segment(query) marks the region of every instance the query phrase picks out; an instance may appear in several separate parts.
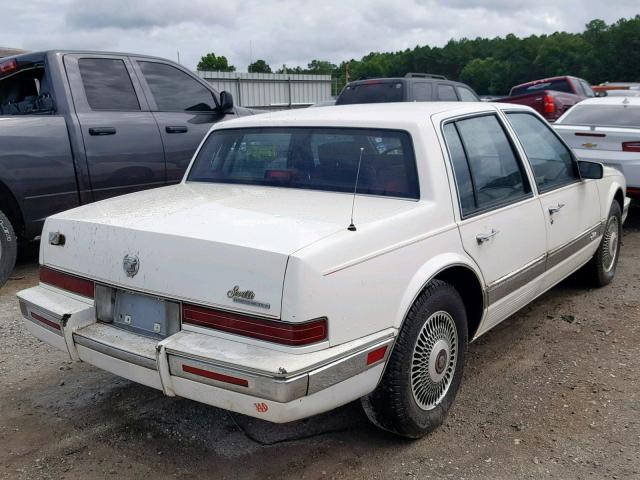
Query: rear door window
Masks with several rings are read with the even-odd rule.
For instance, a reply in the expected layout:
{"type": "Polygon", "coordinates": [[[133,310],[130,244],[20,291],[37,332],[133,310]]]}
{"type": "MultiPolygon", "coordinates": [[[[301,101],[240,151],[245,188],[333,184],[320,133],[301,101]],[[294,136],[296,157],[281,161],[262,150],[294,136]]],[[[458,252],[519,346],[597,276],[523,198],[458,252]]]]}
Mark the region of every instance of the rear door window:
{"type": "Polygon", "coordinates": [[[81,58],[77,61],[88,104],[92,110],[133,111],[140,111],[140,106],[133,85],[124,61],[120,59],[98,58],[81,58]]]}
{"type": "Polygon", "coordinates": [[[453,86],[444,84],[438,84],[438,99],[441,101],[458,101],[458,99],[453,86]]]}
{"type": "Polygon", "coordinates": [[[431,83],[425,82],[416,82],[412,85],[414,101],[430,101],[432,97],[432,87],[431,83]]]}
{"type": "Polygon", "coordinates": [[[547,124],[532,114],[522,112],[508,112],[507,116],[525,152],[533,170],[538,188],[542,192],[557,188],[579,180],[578,168],[569,150],[556,135],[547,124]]]}
{"type": "Polygon", "coordinates": [[[156,62],[138,61],[144,77],[154,98],[158,111],[213,111],[216,107],[212,92],[186,73],[170,65],[156,62]]]}
{"type": "Polygon", "coordinates": [[[531,190],[526,172],[499,120],[495,115],[491,114],[459,120],[446,125],[444,131],[446,141],[455,175],[462,215],[467,216],[513,203],[530,196],[531,190]]]}

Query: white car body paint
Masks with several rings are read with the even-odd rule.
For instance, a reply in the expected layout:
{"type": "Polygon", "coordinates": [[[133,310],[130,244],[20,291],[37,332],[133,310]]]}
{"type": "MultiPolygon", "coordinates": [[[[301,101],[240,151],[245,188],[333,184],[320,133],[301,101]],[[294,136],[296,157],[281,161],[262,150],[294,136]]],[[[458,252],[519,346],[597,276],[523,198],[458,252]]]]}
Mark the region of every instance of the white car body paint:
{"type": "MultiPolygon", "coordinates": [[[[322,341],[298,348],[184,323],[179,332],[161,340],[134,334],[96,321],[95,301],[43,283],[18,294],[26,324],[33,334],[78,359],[162,391],[275,422],[286,422],[326,411],[370,393],[378,384],[395,338],[412,303],[431,279],[451,266],[464,267],[474,274],[483,292],[482,316],[471,336],[477,338],[590,260],[601,238],[599,227],[606,218],[612,201],[625,190],[624,177],[608,168],[603,179],[581,181],[540,196],[535,186],[528,199],[464,219],[458,206],[455,180],[442,132],[444,121],[488,112],[507,122],[503,110],[536,113],[526,107],[483,103],[407,103],[401,104],[347,106],[259,115],[217,124],[211,131],[230,128],[303,126],[401,129],[412,135],[420,189],[419,200],[356,195],[354,218],[357,231],[349,231],[352,194],[273,187],[189,182],[106,200],[55,215],[46,220],[40,254],[40,264],[120,289],[263,319],[297,324],[321,317],[328,318],[328,337],[322,341]],[[247,380],[247,386],[229,385],[214,379],[198,381],[184,372],[184,364],[247,380]],[[255,299],[270,308],[234,302],[227,293],[235,286],[255,291],[255,299]],[[139,256],[139,275],[127,277],[122,264],[124,255],[139,256]],[[571,205],[551,226],[547,206],[555,201],[571,205]],[[67,240],[63,247],[46,242],[50,232],[62,232],[67,240]],[[490,241],[479,246],[475,236],[495,230],[500,232],[490,241]],[[368,354],[386,346],[382,358],[365,366],[368,354]],[[61,329],[42,326],[56,321],[61,329]]],[[[530,178],[533,173],[511,128],[505,124],[530,178]]]]}

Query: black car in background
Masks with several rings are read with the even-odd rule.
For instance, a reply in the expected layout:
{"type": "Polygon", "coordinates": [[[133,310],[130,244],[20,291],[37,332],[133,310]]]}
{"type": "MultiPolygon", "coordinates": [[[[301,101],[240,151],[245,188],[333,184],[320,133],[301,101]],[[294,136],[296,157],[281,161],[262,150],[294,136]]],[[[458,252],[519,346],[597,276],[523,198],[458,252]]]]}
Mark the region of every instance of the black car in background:
{"type": "Polygon", "coordinates": [[[336,100],[336,105],[391,102],[453,101],[480,101],[479,96],[466,84],[449,80],[440,75],[420,73],[408,73],[404,77],[394,78],[378,78],[354,81],[347,84],[336,100]]]}

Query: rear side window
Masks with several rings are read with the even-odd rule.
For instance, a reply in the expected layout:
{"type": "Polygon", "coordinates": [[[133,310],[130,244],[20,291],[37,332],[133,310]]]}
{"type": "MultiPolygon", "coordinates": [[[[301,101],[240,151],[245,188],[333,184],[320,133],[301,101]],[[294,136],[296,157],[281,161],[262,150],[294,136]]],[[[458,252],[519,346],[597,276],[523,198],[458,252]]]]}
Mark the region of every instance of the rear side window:
{"type": "Polygon", "coordinates": [[[477,97],[470,89],[463,87],[458,86],[457,88],[461,101],[478,101],[477,97]]]}
{"type": "Polygon", "coordinates": [[[419,195],[418,179],[412,142],[409,134],[403,131],[350,128],[272,127],[266,128],[221,129],[213,132],[208,136],[194,161],[187,181],[272,186],[288,188],[345,192],[353,192],[357,181],[357,193],[364,194],[418,199],[419,195]]]}
{"type": "Polygon", "coordinates": [[[442,84],[438,84],[438,97],[440,101],[458,101],[455,91],[453,86],[449,85],[442,84]]]}
{"type": "Polygon", "coordinates": [[[95,58],[80,58],[78,62],[80,72],[88,104],[92,110],[139,111],[140,107],[131,79],[123,60],[119,59],[95,58]]]}
{"type": "Polygon", "coordinates": [[[569,150],[543,121],[531,114],[511,112],[506,114],[524,149],[533,170],[539,190],[543,192],[574,182],[580,178],[576,165],[569,150]]]}
{"type": "Polygon", "coordinates": [[[412,85],[414,101],[430,101],[432,96],[432,87],[431,83],[425,82],[416,82],[412,85]]]}
{"type": "Polygon", "coordinates": [[[392,81],[368,81],[366,83],[347,85],[341,93],[336,102],[336,105],[353,104],[372,103],[403,102],[404,90],[402,82],[392,81]]]}
{"type": "Polygon", "coordinates": [[[463,119],[446,125],[444,132],[454,171],[462,215],[465,216],[499,207],[512,203],[529,196],[531,189],[523,166],[517,157],[506,133],[495,115],[484,115],[477,117],[463,119]]]}
{"type": "Polygon", "coordinates": [[[139,61],[138,63],[154,98],[158,111],[213,111],[216,107],[212,92],[184,72],[170,65],[154,62],[139,61]]]}

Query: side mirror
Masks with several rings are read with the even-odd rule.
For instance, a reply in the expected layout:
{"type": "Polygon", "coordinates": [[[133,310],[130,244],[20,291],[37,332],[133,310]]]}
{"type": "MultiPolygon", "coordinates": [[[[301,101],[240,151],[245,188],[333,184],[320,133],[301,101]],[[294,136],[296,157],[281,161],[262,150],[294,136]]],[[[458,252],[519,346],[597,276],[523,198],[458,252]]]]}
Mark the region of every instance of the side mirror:
{"type": "Polygon", "coordinates": [[[599,179],[603,178],[603,166],[601,163],[579,160],[578,164],[580,175],[582,179],[599,179]]]}
{"type": "Polygon", "coordinates": [[[233,98],[230,93],[226,91],[222,91],[220,94],[220,104],[218,109],[223,113],[229,112],[233,109],[234,105],[233,98]]]}

